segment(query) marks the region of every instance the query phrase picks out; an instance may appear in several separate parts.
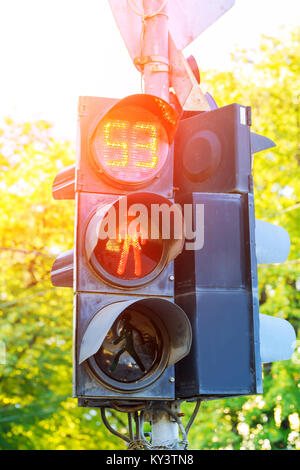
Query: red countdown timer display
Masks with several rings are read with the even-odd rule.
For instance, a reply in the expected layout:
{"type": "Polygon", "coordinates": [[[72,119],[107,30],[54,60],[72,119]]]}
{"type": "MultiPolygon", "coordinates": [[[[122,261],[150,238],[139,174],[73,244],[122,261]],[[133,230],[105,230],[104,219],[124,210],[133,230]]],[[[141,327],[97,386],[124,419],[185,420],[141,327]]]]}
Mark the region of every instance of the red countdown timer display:
{"type": "Polygon", "coordinates": [[[97,165],[103,172],[109,178],[120,183],[133,184],[137,184],[146,182],[154,178],[164,165],[168,156],[169,148],[169,142],[167,132],[158,117],[150,111],[138,106],[132,105],[110,111],[99,123],[94,133],[92,142],[94,159],[97,165]]]}

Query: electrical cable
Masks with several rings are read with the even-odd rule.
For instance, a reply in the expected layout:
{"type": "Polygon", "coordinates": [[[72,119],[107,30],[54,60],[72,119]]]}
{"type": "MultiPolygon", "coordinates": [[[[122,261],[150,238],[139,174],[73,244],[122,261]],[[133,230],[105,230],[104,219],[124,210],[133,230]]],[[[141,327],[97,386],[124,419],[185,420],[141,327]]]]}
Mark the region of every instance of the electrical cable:
{"type": "Polygon", "coordinates": [[[147,441],[147,440],[144,433],[144,411],[143,409],[140,413],[140,428],[141,438],[146,441],[147,441]]]}
{"type": "Polygon", "coordinates": [[[138,413],[137,410],[134,414],[134,417],[136,425],[136,438],[139,442],[141,438],[140,427],[140,418],[138,413]]]}
{"type": "Polygon", "coordinates": [[[164,445],[157,447],[158,446],[153,447],[149,441],[147,440],[143,430],[144,424],[144,413],[150,409],[149,405],[140,411],[136,410],[127,412],[128,418],[129,437],[122,434],[115,430],[109,423],[105,413],[106,407],[101,407],[100,409],[103,422],[107,429],[113,434],[128,443],[128,450],[140,450],[163,449],[170,449],[179,447],[187,450],[188,444],[187,435],[197,415],[201,404],[201,400],[198,400],[193,411],[193,412],[185,429],[177,413],[170,409],[166,405],[160,404],[155,404],[154,409],[161,409],[167,413],[175,420],[179,427],[181,432],[182,438],[180,442],[174,442],[173,445],[164,445]],[[136,427],[136,433],[134,433],[132,422],[132,418],[134,418],[136,427]]]}
{"type": "Polygon", "coordinates": [[[192,425],[197,415],[202,401],[201,400],[197,400],[196,405],[189,421],[185,429],[186,435],[187,436],[192,425]]]}
{"type": "Polygon", "coordinates": [[[128,450],[147,450],[151,449],[151,445],[150,444],[146,439],[143,432],[143,424],[142,413],[141,411],[140,416],[137,411],[134,413],[134,417],[136,425],[136,434],[135,438],[132,439],[128,446],[128,450]]]}
{"type": "Polygon", "coordinates": [[[128,437],[118,432],[114,429],[113,429],[109,423],[105,414],[105,409],[106,408],[102,407],[100,409],[102,420],[104,424],[110,432],[123,440],[128,443],[132,442],[130,441],[132,440],[128,437]]]}
{"type": "Polygon", "coordinates": [[[131,441],[135,440],[134,439],[134,436],[132,422],[132,414],[130,411],[128,414],[128,420],[129,436],[131,441]]]}
{"type": "MultiPolygon", "coordinates": [[[[174,446],[178,444],[178,445],[183,446],[183,449],[187,449],[188,445],[187,434],[185,429],[177,413],[171,410],[166,406],[162,404],[158,404],[153,408],[160,409],[161,409],[169,414],[177,423],[181,431],[182,436],[182,440],[179,443],[177,442],[174,443],[174,446]]],[[[160,449],[169,449],[173,447],[167,446],[159,446],[160,449]]],[[[158,450],[158,447],[154,447],[157,448],[158,450]]]]}

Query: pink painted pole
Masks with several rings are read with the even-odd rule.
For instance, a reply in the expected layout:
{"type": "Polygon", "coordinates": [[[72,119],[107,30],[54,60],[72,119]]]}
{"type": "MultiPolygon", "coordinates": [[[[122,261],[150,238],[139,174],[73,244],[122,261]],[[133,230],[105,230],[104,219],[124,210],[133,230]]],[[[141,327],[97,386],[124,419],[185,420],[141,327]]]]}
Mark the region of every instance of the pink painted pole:
{"type": "Polygon", "coordinates": [[[144,13],[145,17],[145,26],[142,47],[142,55],[145,59],[144,72],[144,81],[145,93],[157,96],[169,102],[169,70],[168,47],[168,18],[167,11],[168,1],[164,0],[143,0],[144,13]]]}
{"type": "MultiPolygon", "coordinates": [[[[164,0],[143,0],[144,14],[144,32],[142,46],[142,56],[144,61],[144,85],[145,93],[157,96],[169,103],[169,63],[168,30],[168,18],[167,11],[168,1],[164,0]]],[[[177,421],[171,418],[169,414],[162,409],[158,408],[152,410],[152,448],[164,449],[180,449],[179,440],[179,427],[177,421]]],[[[168,405],[172,408],[175,404],[168,405]]]]}

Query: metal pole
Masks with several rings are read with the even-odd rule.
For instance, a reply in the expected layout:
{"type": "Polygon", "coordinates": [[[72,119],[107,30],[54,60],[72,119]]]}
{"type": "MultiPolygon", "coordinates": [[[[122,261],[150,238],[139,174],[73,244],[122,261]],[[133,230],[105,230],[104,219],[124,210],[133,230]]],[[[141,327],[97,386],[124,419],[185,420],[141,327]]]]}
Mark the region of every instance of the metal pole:
{"type": "Polygon", "coordinates": [[[169,102],[169,76],[168,31],[168,15],[167,13],[168,1],[164,0],[143,0],[144,16],[144,34],[142,48],[142,55],[145,61],[144,66],[144,81],[145,93],[157,96],[169,102]]]}
{"type": "Polygon", "coordinates": [[[177,421],[173,419],[169,413],[163,409],[154,407],[152,411],[152,434],[151,449],[179,449],[179,427],[177,421]]]}
{"type": "MultiPolygon", "coordinates": [[[[170,81],[168,31],[168,0],[143,0],[144,15],[143,19],[144,27],[142,47],[142,55],[144,62],[143,75],[144,73],[144,87],[145,93],[157,96],[169,103],[169,85],[170,81]]],[[[166,448],[179,449],[179,426],[177,421],[165,410],[161,408],[155,407],[152,410],[152,437],[151,448],[166,448]]],[[[171,410],[174,409],[173,404],[167,405],[171,410]]]]}

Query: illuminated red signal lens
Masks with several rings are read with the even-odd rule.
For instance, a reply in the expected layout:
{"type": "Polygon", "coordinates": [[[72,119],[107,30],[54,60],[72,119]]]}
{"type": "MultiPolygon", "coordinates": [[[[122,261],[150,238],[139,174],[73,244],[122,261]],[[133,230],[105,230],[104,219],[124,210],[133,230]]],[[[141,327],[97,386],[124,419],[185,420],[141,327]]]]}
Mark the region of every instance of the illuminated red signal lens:
{"type": "Polygon", "coordinates": [[[167,132],[157,117],[149,111],[137,106],[128,106],[111,111],[101,120],[96,129],[93,138],[93,144],[94,156],[97,164],[107,176],[119,182],[130,183],[134,184],[141,183],[153,178],[160,170],[163,166],[167,158],[169,147],[167,132]]]}
{"type": "Polygon", "coordinates": [[[107,204],[100,203],[87,225],[85,233],[85,250],[87,259],[94,271],[104,280],[112,284],[129,288],[142,285],[155,279],[162,271],[182,250],[184,246],[183,230],[184,230],[181,210],[166,198],[153,193],[139,192],[126,196],[122,196],[107,204]],[[175,225],[181,229],[175,231],[175,225]]]}
{"type": "Polygon", "coordinates": [[[128,280],[138,280],[146,277],[156,270],[162,258],[163,250],[163,241],[159,239],[157,240],[147,239],[127,234],[123,238],[99,240],[95,248],[94,253],[96,259],[102,268],[111,276],[117,279],[128,280]]]}

